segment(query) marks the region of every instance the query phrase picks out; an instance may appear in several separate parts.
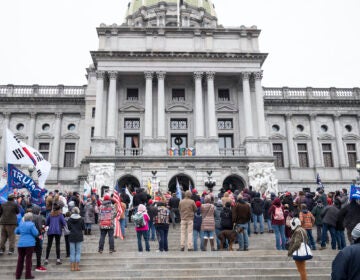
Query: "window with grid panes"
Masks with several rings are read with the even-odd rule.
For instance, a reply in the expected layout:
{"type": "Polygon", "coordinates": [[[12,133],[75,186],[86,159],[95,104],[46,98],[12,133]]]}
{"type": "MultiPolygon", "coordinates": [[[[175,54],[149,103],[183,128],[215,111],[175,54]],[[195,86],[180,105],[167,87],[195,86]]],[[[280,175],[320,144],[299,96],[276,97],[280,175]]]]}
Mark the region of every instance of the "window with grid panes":
{"type": "Polygon", "coordinates": [[[221,101],[230,101],[230,93],[229,89],[219,89],[218,92],[218,100],[221,101]]]}
{"type": "Polygon", "coordinates": [[[298,144],[298,152],[299,166],[302,168],[309,167],[308,153],[307,148],[307,144],[301,143],[303,144],[298,144]]]}
{"type": "Polygon", "coordinates": [[[64,163],[64,167],[74,167],[75,165],[75,150],[76,144],[74,143],[65,143],[64,163]]]}
{"type": "Polygon", "coordinates": [[[324,167],[332,167],[334,166],[333,163],[332,151],[331,144],[322,144],[323,157],[324,163],[324,167]]]}
{"type": "Polygon", "coordinates": [[[283,145],[280,143],[277,143],[273,144],[273,154],[276,159],[275,160],[275,167],[284,167],[283,150],[283,145]]]}
{"type": "Polygon", "coordinates": [[[175,101],[185,101],[185,89],[172,89],[172,100],[175,101]]]}
{"type": "Polygon", "coordinates": [[[140,129],[140,119],[136,118],[132,119],[124,119],[124,128],[127,129],[140,129]]]}
{"type": "Polygon", "coordinates": [[[171,119],[170,124],[170,129],[173,130],[186,130],[188,128],[187,125],[187,119],[171,119]]]}
{"type": "Polygon", "coordinates": [[[50,143],[39,143],[39,151],[42,155],[45,160],[49,160],[49,153],[50,143]]]}
{"type": "Polygon", "coordinates": [[[221,130],[229,130],[233,129],[233,120],[231,119],[218,119],[218,129],[221,130]]]}
{"type": "Polygon", "coordinates": [[[357,157],[356,154],[356,144],[346,144],[348,157],[349,167],[351,167],[355,168],[356,166],[357,157]]]}

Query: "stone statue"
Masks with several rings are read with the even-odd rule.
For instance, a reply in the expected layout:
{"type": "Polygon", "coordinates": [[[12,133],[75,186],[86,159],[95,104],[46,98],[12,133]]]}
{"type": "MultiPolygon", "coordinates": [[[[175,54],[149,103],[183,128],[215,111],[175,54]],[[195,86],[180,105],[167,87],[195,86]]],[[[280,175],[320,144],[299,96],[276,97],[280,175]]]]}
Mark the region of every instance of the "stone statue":
{"type": "Polygon", "coordinates": [[[248,165],[248,169],[249,185],[253,186],[253,190],[262,194],[275,193],[277,196],[278,192],[278,181],[275,176],[275,168],[274,163],[256,162],[258,163],[251,163],[248,165]]]}
{"type": "Polygon", "coordinates": [[[102,185],[103,186],[109,186],[111,191],[113,189],[115,182],[114,172],[115,170],[115,164],[111,163],[90,163],[90,166],[87,180],[88,180],[90,186],[91,186],[97,189],[98,193],[100,193],[102,185]]]}

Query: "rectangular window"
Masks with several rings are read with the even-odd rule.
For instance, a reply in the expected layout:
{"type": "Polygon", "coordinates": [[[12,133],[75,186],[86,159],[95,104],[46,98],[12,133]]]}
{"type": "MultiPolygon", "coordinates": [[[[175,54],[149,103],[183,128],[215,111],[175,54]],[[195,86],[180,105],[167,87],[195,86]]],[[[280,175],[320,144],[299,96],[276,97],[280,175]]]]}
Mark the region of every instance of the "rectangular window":
{"type": "Polygon", "coordinates": [[[175,101],[185,101],[185,89],[172,89],[172,100],[175,101]]]}
{"type": "Polygon", "coordinates": [[[45,160],[49,160],[49,154],[50,144],[48,143],[39,143],[39,151],[42,155],[45,160]]]}
{"type": "Polygon", "coordinates": [[[134,130],[140,129],[140,119],[137,118],[127,119],[128,118],[124,119],[124,128],[127,129],[131,130],[132,129],[136,129],[134,130]]]}
{"type": "Polygon", "coordinates": [[[233,120],[231,119],[218,119],[218,129],[221,130],[229,130],[233,129],[233,120]]]}
{"type": "Polygon", "coordinates": [[[92,107],[92,118],[95,118],[96,110],[96,108],[94,107],[92,107]]]}
{"type": "Polygon", "coordinates": [[[222,149],[233,149],[233,135],[229,135],[231,134],[227,135],[219,135],[219,148],[222,149]]]}
{"type": "Polygon", "coordinates": [[[355,168],[356,166],[357,157],[356,154],[356,144],[346,144],[347,148],[347,152],[348,156],[349,167],[355,168]]]}
{"type": "Polygon", "coordinates": [[[75,165],[75,150],[76,144],[74,143],[65,143],[65,147],[64,162],[64,167],[74,167],[75,165]]]}
{"type": "Polygon", "coordinates": [[[127,91],[126,100],[133,101],[137,101],[139,100],[138,89],[136,88],[128,88],[127,91]]]}
{"type": "Polygon", "coordinates": [[[298,151],[299,165],[302,169],[303,168],[309,167],[308,153],[307,148],[307,144],[298,144],[298,151]]]}
{"type": "Polygon", "coordinates": [[[273,145],[273,154],[275,158],[275,167],[284,167],[283,149],[283,145],[278,143],[274,144],[273,145]]]}
{"type": "Polygon", "coordinates": [[[187,138],[187,134],[171,134],[171,147],[178,148],[187,148],[188,146],[187,138]]]}
{"type": "Polygon", "coordinates": [[[94,127],[91,127],[91,138],[95,137],[94,136],[95,127],[94,129],[94,127]]]}
{"type": "Polygon", "coordinates": [[[324,163],[324,167],[334,167],[333,162],[332,151],[331,144],[322,144],[323,157],[324,163]]]}
{"type": "Polygon", "coordinates": [[[218,100],[221,101],[230,101],[230,93],[229,89],[219,89],[218,92],[218,100]]]}
{"type": "Polygon", "coordinates": [[[170,124],[170,129],[173,130],[186,130],[188,127],[187,123],[187,119],[171,119],[170,124]]]}

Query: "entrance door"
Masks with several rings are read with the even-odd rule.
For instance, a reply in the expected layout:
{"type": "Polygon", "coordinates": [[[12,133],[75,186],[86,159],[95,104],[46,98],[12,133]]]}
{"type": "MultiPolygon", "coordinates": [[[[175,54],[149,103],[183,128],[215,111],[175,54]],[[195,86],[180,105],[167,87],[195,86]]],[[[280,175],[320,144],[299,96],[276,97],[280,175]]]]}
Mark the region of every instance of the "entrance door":
{"type": "Polygon", "coordinates": [[[179,174],[175,176],[169,181],[168,188],[168,189],[171,193],[175,193],[176,191],[176,187],[177,183],[176,179],[178,180],[180,187],[183,191],[185,191],[189,190],[189,186],[191,185],[193,189],[195,187],[194,184],[193,180],[187,175],[183,174],[179,174]]]}

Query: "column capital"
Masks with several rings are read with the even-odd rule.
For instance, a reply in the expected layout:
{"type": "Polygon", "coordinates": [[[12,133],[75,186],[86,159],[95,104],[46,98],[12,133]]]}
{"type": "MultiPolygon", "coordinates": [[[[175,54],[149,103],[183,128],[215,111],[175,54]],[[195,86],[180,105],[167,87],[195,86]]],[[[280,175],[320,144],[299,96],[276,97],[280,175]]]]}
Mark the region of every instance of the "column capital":
{"type": "Polygon", "coordinates": [[[105,75],[105,71],[96,71],[96,78],[99,79],[104,79],[105,75]]]}
{"type": "Polygon", "coordinates": [[[285,115],[284,113],[286,121],[290,121],[292,116],[292,114],[288,113],[286,113],[285,115]]]}
{"type": "Polygon", "coordinates": [[[256,80],[262,80],[263,76],[263,71],[256,71],[258,72],[254,72],[255,81],[256,80]]]}
{"type": "Polygon", "coordinates": [[[203,76],[204,72],[194,72],[193,75],[194,79],[197,80],[201,80],[203,76]]]}
{"type": "Polygon", "coordinates": [[[340,119],[341,115],[340,113],[334,113],[333,117],[334,119],[334,120],[338,121],[340,119]]]}
{"type": "Polygon", "coordinates": [[[108,74],[110,79],[112,79],[112,80],[117,78],[117,76],[118,72],[116,71],[109,71],[108,74]]]}
{"type": "Polygon", "coordinates": [[[152,80],[154,75],[154,72],[147,71],[145,72],[144,73],[146,81],[147,80],[152,80]]]}
{"type": "Polygon", "coordinates": [[[309,116],[310,116],[310,120],[314,120],[312,121],[316,120],[317,114],[315,113],[310,113],[309,116]]]}
{"type": "Polygon", "coordinates": [[[55,114],[55,118],[57,119],[61,119],[63,116],[64,115],[60,112],[56,112],[55,114]]]}
{"type": "Polygon", "coordinates": [[[4,112],[2,113],[5,119],[10,119],[11,113],[9,112],[4,112]]]}
{"type": "Polygon", "coordinates": [[[245,80],[249,80],[250,78],[251,73],[249,72],[242,72],[241,75],[242,79],[245,80]]]}
{"type": "Polygon", "coordinates": [[[207,80],[214,80],[215,76],[215,72],[211,71],[207,72],[206,73],[207,80]]]}
{"type": "Polygon", "coordinates": [[[30,112],[29,115],[31,119],[34,119],[35,118],[37,114],[34,112],[30,112]]]}
{"type": "Polygon", "coordinates": [[[158,81],[159,80],[164,80],[166,75],[166,72],[162,71],[156,73],[158,81]]]}

